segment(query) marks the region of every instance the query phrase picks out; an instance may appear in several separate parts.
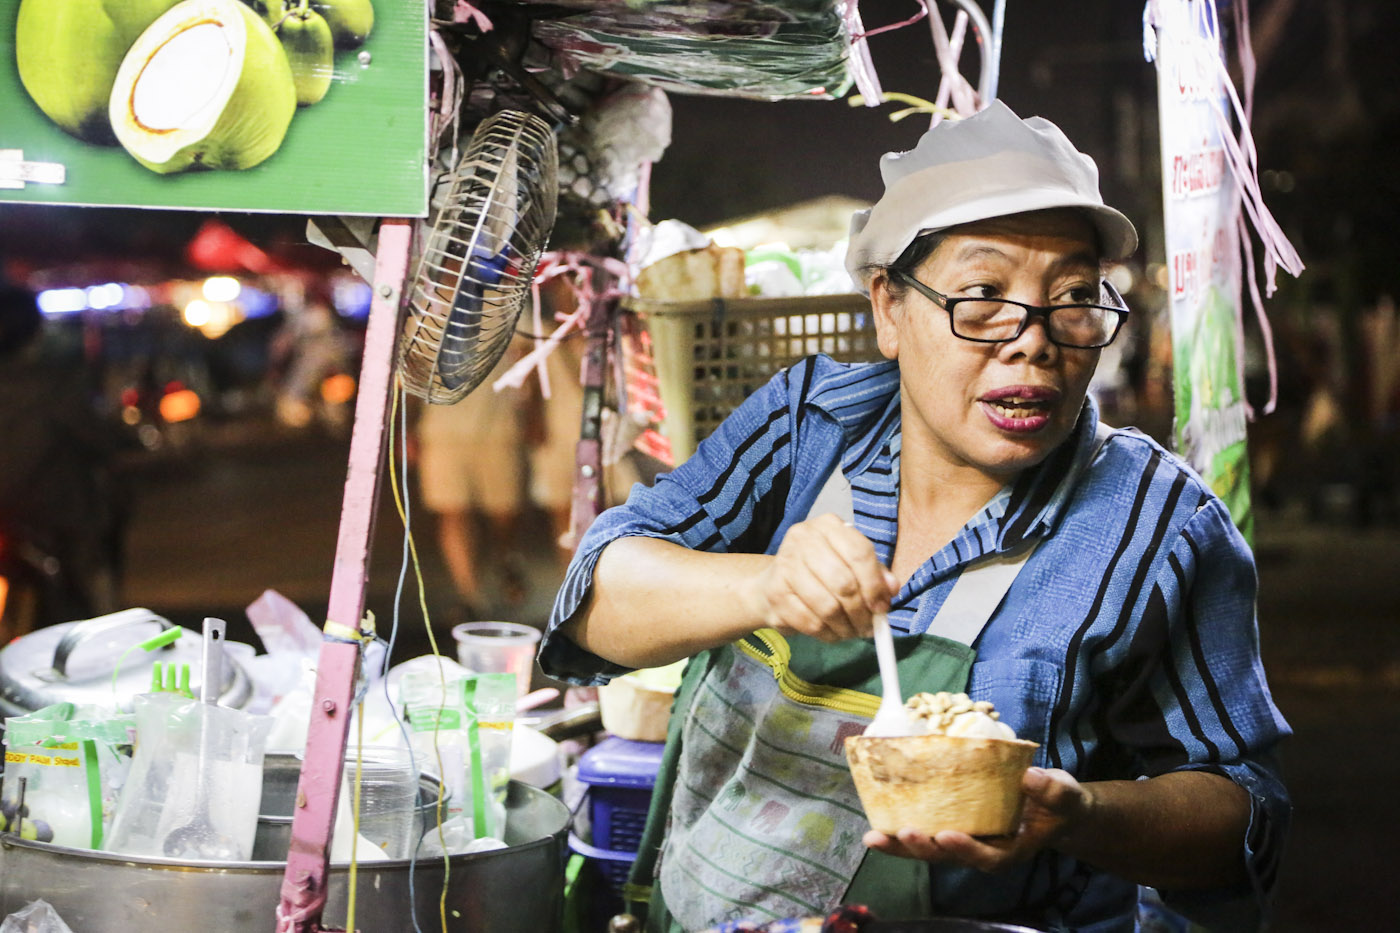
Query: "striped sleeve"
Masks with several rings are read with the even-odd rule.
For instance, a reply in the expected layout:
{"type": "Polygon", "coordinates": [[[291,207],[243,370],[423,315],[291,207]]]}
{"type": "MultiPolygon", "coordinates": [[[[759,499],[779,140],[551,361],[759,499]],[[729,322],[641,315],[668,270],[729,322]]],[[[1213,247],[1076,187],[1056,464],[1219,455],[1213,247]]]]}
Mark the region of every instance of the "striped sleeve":
{"type": "MultiPolygon", "coordinates": [[[[1255,610],[1257,582],[1252,558],[1221,500],[1207,497],[1181,529],[1152,588],[1122,671],[1125,677],[1109,706],[1106,727],[1120,746],[1130,750],[1138,773],[1151,776],[1175,770],[1204,770],[1229,778],[1250,794],[1250,822],[1242,848],[1257,913],[1262,918],[1271,899],[1290,814],[1289,798],[1273,755],[1277,742],[1291,731],[1271,699],[1260,658],[1255,610]]],[[[1191,914],[1196,896],[1164,892],[1172,906],[1191,914]]]]}
{"type": "Polygon", "coordinates": [[[753,394],[704,441],[690,459],[649,487],[636,486],[626,503],[602,513],[581,541],[557,596],[538,656],[542,669],[552,677],[583,685],[599,685],[627,670],[578,647],[556,630],[577,613],[589,598],[596,563],[607,545],[618,538],[632,536],[661,538],[694,550],[717,552],[762,552],[781,520],[791,482],[793,432],[790,399],[791,381],[800,381],[809,364],[779,373],[763,388],[753,394]]]}

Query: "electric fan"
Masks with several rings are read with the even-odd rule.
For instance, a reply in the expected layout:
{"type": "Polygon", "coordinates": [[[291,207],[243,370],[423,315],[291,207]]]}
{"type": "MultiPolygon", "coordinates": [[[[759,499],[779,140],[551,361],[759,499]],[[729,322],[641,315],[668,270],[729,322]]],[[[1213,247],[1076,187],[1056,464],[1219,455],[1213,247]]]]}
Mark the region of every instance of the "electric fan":
{"type": "Polygon", "coordinates": [[[452,404],[464,398],[490,373],[507,348],[530,289],[536,266],[554,224],[557,196],[557,142],[547,122],[523,111],[503,110],[481,121],[456,166],[438,181],[442,195],[414,274],[408,303],[409,311],[400,340],[397,365],[407,391],[431,404],[452,404]]]}

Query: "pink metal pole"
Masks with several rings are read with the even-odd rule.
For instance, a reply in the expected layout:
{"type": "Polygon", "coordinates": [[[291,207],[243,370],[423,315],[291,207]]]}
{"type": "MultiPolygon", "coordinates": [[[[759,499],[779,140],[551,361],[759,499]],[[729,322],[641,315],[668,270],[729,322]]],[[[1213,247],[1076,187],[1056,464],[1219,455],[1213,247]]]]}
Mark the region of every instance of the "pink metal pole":
{"type": "Polygon", "coordinates": [[[373,296],[365,341],[325,630],[318,663],[315,693],[304,761],[299,778],[287,864],[276,916],[277,933],[319,933],[321,916],[327,897],[330,842],[341,782],[348,728],[360,658],[360,643],[355,636],[363,616],[372,536],[390,416],[389,404],[400,306],[407,276],[412,226],[408,220],[385,220],[380,224],[373,296]]]}
{"type": "MultiPolygon", "coordinates": [[[[576,447],[575,477],[573,486],[571,516],[571,530],[574,548],[605,506],[601,428],[604,387],[607,377],[607,361],[613,336],[613,322],[616,311],[616,297],[593,301],[582,326],[586,336],[585,352],[581,369],[583,393],[580,439],[576,447]]],[[[592,266],[595,294],[602,295],[608,290],[608,273],[599,265],[592,266]]]]}
{"type": "Polygon", "coordinates": [[[615,300],[595,301],[584,320],[584,332],[588,334],[580,376],[584,389],[584,414],[581,418],[579,443],[574,449],[574,489],[570,523],[575,548],[603,508],[605,493],[603,486],[603,448],[602,437],[603,383],[608,376],[608,350],[615,300]]]}

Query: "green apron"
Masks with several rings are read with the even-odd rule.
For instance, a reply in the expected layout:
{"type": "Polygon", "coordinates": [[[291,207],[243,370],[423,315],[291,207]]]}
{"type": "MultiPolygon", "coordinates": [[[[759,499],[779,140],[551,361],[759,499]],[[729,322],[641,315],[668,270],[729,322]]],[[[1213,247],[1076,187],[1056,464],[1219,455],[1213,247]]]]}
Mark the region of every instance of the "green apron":
{"type": "MultiPolygon", "coordinates": [[[[931,915],[931,879],[928,863],[865,849],[860,840],[868,824],[846,764],[844,738],[861,734],[879,706],[880,680],[873,641],[858,639],[832,644],[764,629],[734,643],[700,653],[690,661],[673,706],[665,748],[639,850],[624,891],[628,912],[645,917],[648,933],[692,933],[729,921],[824,915],[841,903],[864,904],[885,919],[917,918],[931,915]]],[[[972,645],[1037,545],[1033,541],[1016,553],[991,556],[964,570],[929,628],[941,632],[894,639],[902,692],[966,692],[975,654],[972,645]]],[[[852,524],[852,490],[835,463],[807,509],[793,510],[808,517],[830,512],[852,524]]],[[[1097,424],[1095,456],[1113,429],[1097,424]]],[[[787,529],[776,532],[770,553],[787,529]]]]}
{"type": "MultiPolygon", "coordinates": [[[[644,835],[627,890],[630,911],[646,914],[648,931],[698,931],[728,920],[823,915],[842,903],[862,903],[887,918],[927,916],[931,908],[928,864],[866,849],[860,839],[868,825],[847,768],[843,739],[862,733],[879,704],[879,675],[873,644],[865,639],[829,644],[798,635],[787,639],[772,630],[761,630],[738,642],[702,653],[691,661],[678,694],[644,835]],[[662,837],[668,847],[657,865],[662,837]]],[[[896,639],[899,673],[906,692],[965,691],[975,652],[966,645],[937,636],[921,635],[896,639]]]]}
{"type": "MultiPolygon", "coordinates": [[[[637,857],[624,892],[629,912],[645,917],[648,933],[694,933],[726,921],[825,915],[841,903],[864,904],[885,919],[920,918],[932,914],[930,865],[866,849],[860,840],[868,824],[846,764],[844,738],[861,734],[879,706],[880,680],[873,641],[858,639],[832,644],[764,629],[734,643],[706,651],[691,659],[673,705],[665,750],[637,857]]],[[[1016,553],[993,555],[964,570],[928,629],[940,632],[894,639],[902,692],[966,692],[975,654],[972,646],[1037,545],[1033,541],[1016,553]]],[[[842,470],[834,466],[808,509],[794,510],[809,517],[828,512],[852,522],[851,491],[842,470]]],[[[1113,431],[1098,424],[1095,455],[1113,431]]]]}

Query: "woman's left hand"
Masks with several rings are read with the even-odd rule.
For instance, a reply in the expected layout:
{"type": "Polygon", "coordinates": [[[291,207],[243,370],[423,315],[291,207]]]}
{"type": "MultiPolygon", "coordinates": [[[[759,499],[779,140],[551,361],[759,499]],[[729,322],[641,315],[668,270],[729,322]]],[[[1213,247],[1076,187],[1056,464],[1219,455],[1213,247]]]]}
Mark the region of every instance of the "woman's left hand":
{"type": "Polygon", "coordinates": [[[1064,770],[1029,768],[1022,782],[1024,801],[1020,827],[1014,835],[995,837],[975,837],[957,831],[941,831],[931,837],[911,828],[902,829],[895,837],[873,830],[866,833],[863,840],[866,846],[894,855],[933,862],[962,864],[986,872],[997,872],[1030,858],[1041,849],[1052,845],[1085,816],[1093,802],[1092,792],[1064,770]]]}

